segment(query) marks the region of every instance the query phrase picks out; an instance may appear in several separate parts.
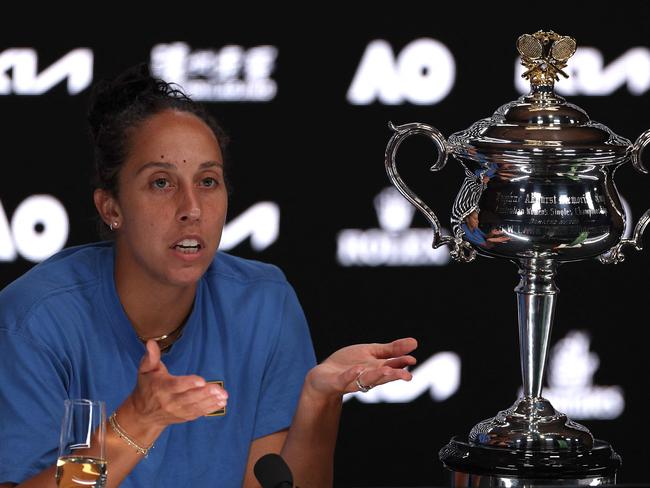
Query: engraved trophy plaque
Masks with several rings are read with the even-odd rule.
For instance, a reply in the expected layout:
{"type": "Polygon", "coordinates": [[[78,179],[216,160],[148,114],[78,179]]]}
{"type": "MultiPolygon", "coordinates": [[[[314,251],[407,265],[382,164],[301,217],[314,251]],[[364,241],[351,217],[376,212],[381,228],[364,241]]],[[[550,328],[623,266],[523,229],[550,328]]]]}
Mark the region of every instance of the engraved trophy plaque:
{"type": "Polygon", "coordinates": [[[623,261],[622,247],[631,245],[640,251],[642,234],[650,218],[650,209],[640,218],[630,239],[623,238],[626,216],[613,180],[616,169],[629,160],[641,173],[647,173],[640,157],[650,137],[650,129],[642,134],[634,144],[589,118],[585,111],[554,93],[554,83],[567,75],[563,70],[576,49],[575,39],[551,31],[520,35],[516,45],[526,70],[523,76],[531,82],[531,93],[498,108],[493,115],[446,139],[436,128],[420,123],[390,126],[394,133],[386,148],[385,165],[390,180],[408,201],[424,214],[433,227],[433,248],[449,245],[451,257],[460,262],[471,262],[477,254],[507,259],[519,265],[520,283],[515,289],[517,295],[520,353],[524,396],[492,418],[477,423],[466,436],[454,437],[440,452],[440,459],[452,473],[452,486],[503,486],[513,487],[553,485],[593,486],[615,483],[621,459],[607,442],[594,438],[588,429],[555,410],[549,401],[542,397],[542,385],[558,289],[554,280],[558,264],[597,257],[603,264],[623,261]],[[439,220],[431,209],[408,187],[398,173],[395,158],[400,144],[411,135],[425,135],[433,141],[439,154],[430,171],[440,171],[451,153],[465,170],[465,178],[451,209],[452,236],[441,236],[439,220]]]}

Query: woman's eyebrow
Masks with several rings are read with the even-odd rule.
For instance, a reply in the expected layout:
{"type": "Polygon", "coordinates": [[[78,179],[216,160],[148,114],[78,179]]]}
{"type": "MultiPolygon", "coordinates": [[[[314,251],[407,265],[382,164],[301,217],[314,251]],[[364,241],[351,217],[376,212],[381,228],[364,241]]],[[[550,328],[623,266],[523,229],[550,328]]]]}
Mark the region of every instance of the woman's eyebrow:
{"type": "MultiPolygon", "coordinates": [[[[176,163],[166,162],[154,161],[152,162],[148,162],[143,165],[137,170],[136,175],[141,173],[143,171],[150,168],[169,169],[173,170],[177,169],[176,163]]],[[[199,169],[203,169],[211,167],[218,167],[223,169],[223,163],[218,161],[206,161],[199,166],[199,169]]]]}
{"type": "Polygon", "coordinates": [[[206,161],[199,166],[199,169],[204,169],[210,167],[216,166],[222,169],[223,169],[223,163],[218,161],[206,161]]]}
{"type": "Polygon", "coordinates": [[[167,162],[148,162],[143,165],[137,170],[136,175],[147,169],[154,167],[154,168],[169,169],[177,169],[177,168],[176,164],[167,162]]]}

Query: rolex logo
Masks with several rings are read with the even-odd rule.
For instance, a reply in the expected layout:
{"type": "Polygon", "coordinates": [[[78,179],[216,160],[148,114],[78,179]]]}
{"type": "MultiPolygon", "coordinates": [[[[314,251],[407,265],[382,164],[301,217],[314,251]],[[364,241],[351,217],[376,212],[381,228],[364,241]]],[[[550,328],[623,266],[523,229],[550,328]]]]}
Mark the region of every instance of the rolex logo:
{"type": "MultiPolygon", "coordinates": [[[[337,260],[341,266],[439,266],[447,264],[450,258],[446,247],[431,249],[433,234],[432,228],[411,228],[416,209],[392,186],[383,189],[373,200],[379,228],[361,229],[343,229],[338,233],[337,260]]],[[[443,233],[449,234],[447,230],[442,229],[443,233]]]]}
{"type": "Polygon", "coordinates": [[[401,232],[407,229],[411,224],[415,210],[415,207],[408,202],[398,191],[397,189],[391,186],[384,189],[374,198],[374,204],[376,211],[379,224],[382,229],[391,232],[401,232]]]}

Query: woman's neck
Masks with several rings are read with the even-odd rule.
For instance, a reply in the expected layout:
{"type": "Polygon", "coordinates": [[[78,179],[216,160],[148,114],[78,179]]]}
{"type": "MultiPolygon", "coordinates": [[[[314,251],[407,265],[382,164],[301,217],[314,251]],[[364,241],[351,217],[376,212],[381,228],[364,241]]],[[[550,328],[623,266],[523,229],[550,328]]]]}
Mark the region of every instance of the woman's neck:
{"type": "Polygon", "coordinates": [[[173,331],[186,321],[191,312],[196,294],[196,284],[184,287],[162,285],[146,277],[124,272],[123,268],[116,266],[115,271],[115,282],[118,296],[127,316],[139,337],[146,339],[164,335],[173,331]]]}

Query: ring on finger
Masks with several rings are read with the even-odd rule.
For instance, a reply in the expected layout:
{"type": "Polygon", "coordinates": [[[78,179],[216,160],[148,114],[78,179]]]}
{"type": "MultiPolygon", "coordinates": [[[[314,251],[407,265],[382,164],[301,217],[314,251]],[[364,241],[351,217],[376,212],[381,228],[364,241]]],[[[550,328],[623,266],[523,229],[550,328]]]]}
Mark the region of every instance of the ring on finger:
{"type": "Polygon", "coordinates": [[[360,378],[364,371],[361,371],[357,376],[355,382],[360,392],[366,393],[374,387],[374,385],[366,385],[361,382],[360,378]]]}

